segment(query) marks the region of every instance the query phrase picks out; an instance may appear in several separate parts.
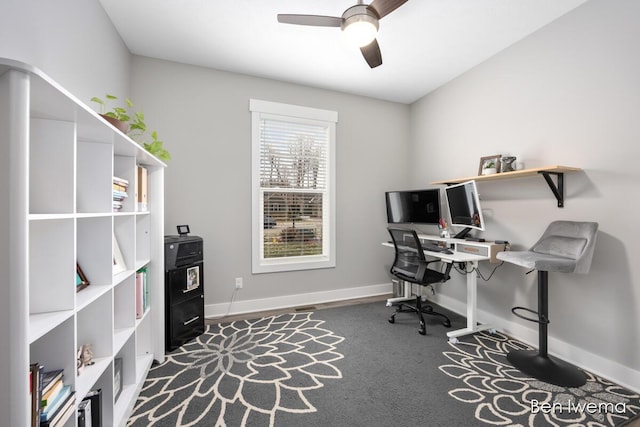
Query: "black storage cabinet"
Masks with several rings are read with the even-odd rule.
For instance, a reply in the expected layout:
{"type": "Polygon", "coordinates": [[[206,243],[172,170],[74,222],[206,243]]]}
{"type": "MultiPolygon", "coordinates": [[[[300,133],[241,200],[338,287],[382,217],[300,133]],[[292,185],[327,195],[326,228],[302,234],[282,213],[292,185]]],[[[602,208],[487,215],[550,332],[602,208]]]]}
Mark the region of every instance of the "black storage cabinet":
{"type": "Polygon", "coordinates": [[[184,235],[185,236],[165,236],[165,347],[167,351],[171,351],[203,333],[205,329],[204,318],[204,287],[203,264],[203,241],[201,237],[184,235]]]}

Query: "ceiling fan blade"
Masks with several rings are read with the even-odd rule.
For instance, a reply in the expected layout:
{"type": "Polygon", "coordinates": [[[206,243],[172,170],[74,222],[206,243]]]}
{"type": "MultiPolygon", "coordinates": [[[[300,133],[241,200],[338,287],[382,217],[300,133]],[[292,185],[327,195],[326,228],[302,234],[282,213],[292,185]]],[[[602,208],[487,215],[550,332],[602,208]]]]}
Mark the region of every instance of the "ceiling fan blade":
{"type": "Polygon", "coordinates": [[[341,17],[336,17],[316,15],[285,14],[278,14],[277,16],[278,22],[282,23],[311,26],[334,27],[340,27],[343,21],[341,17]]]}
{"type": "Polygon", "coordinates": [[[377,14],[379,18],[381,18],[387,15],[395,10],[405,3],[408,0],[373,0],[371,4],[367,8],[372,10],[377,14]]]}
{"type": "Polygon", "coordinates": [[[364,57],[370,68],[374,68],[382,64],[382,60],[381,53],[378,43],[375,38],[368,46],[361,47],[361,51],[364,57]]]}

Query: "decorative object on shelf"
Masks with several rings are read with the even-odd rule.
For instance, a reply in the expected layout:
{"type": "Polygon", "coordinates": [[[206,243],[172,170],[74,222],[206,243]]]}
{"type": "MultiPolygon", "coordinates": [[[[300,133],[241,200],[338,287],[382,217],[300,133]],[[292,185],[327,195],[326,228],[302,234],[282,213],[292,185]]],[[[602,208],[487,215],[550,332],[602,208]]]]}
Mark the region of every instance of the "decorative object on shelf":
{"type": "Polygon", "coordinates": [[[123,256],[121,251],[117,240],[114,233],[113,235],[112,242],[113,248],[113,275],[126,271],[126,267],[123,256]]]}
{"type": "Polygon", "coordinates": [[[479,166],[478,175],[488,175],[498,173],[500,172],[500,161],[501,155],[494,155],[490,156],[481,157],[479,166]]]}
{"type": "MultiPolygon", "coordinates": [[[[91,98],[91,101],[100,105],[100,115],[106,120],[123,133],[127,134],[129,130],[129,125],[128,123],[131,119],[128,113],[128,109],[123,107],[113,107],[110,111],[106,111],[108,102],[111,101],[117,100],[116,96],[107,93],[105,96],[106,101],[100,98],[96,97],[91,98]]],[[[124,101],[130,109],[133,105],[128,98],[124,101]]]]}
{"type": "Polygon", "coordinates": [[[94,364],[93,357],[92,344],[85,344],[80,346],[77,352],[77,373],[79,376],[85,366],[90,366],[94,364]]]}
{"type": "Polygon", "coordinates": [[[517,157],[513,156],[505,156],[500,158],[501,166],[501,172],[508,172],[513,171],[515,170],[514,163],[517,157]]]}
{"type": "Polygon", "coordinates": [[[122,391],[123,385],[123,371],[122,373],[123,366],[123,362],[122,358],[114,358],[114,383],[113,387],[114,393],[114,401],[117,401],[122,391]]]}
{"type": "Polygon", "coordinates": [[[77,292],[85,288],[90,285],[90,283],[83,272],[79,264],[76,264],[76,292],[77,292]]]}
{"type": "Polygon", "coordinates": [[[100,105],[100,115],[112,124],[118,129],[129,136],[135,141],[139,143],[151,154],[164,161],[172,159],[169,153],[163,146],[163,141],[159,140],[156,131],[148,131],[145,119],[144,113],[141,111],[130,113],[134,105],[128,97],[125,100],[126,107],[114,107],[105,113],[109,101],[114,101],[118,99],[115,95],[107,94],[105,96],[106,101],[98,97],[91,98],[91,101],[100,105]]]}

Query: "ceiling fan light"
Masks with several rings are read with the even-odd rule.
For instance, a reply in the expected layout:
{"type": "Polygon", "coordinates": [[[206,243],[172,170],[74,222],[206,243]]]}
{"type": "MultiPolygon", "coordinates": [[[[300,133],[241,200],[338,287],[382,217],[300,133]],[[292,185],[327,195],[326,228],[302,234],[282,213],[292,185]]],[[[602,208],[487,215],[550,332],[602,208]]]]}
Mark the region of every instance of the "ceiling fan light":
{"type": "Polygon", "coordinates": [[[345,36],[350,44],[360,47],[366,46],[372,42],[376,37],[378,29],[378,24],[377,19],[368,15],[365,14],[361,15],[354,15],[346,20],[342,29],[345,36]]]}

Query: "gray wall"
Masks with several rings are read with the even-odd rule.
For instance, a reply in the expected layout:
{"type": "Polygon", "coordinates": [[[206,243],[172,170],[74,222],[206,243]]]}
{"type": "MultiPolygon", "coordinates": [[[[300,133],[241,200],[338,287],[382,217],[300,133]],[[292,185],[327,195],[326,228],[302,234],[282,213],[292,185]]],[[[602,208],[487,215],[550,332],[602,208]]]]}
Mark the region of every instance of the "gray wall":
{"type": "MultiPolygon", "coordinates": [[[[640,2],[629,0],[592,0],[412,105],[411,111],[412,167],[414,184],[475,175],[481,155],[514,154],[530,168],[556,164],[580,167],[585,171],[565,175],[567,190],[566,208],[560,210],[542,177],[479,184],[479,191],[488,226],[482,237],[511,240],[515,249],[528,248],[542,233],[548,223],[556,219],[599,221],[600,230],[591,272],[587,275],[550,274],[550,282],[551,350],[579,363],[589,363],[592,370],[623,373],[619,379],[640,386],[640,338],[639,334],[640,278],[635,260],[640,259],[636,214],[639,210],[640,106],[640,55],[638,51],[640,2]]],[[[525,275],[524,269],[505,264],[489,282],[481,282],[479,290],[481,320],[489,319],[536,343],[537,333],[533,325],[513,317],[509,308],[515,305],[536,306],[535,274],[525,275]]],[[[458,277],[441,289],[444,296],[463,302],[465,297],[463,279],[458,277]]]]}
{"type": "Polygon", "coordinates": [[[150,125],[156,129],[173,157],[166,171],[166,234],[175,234],[176,224],[189,224],[193,234],[203,236],[205,243],[205,304],[228,304],[234,289],[234,277],[244,277],[244,288],[236,295],[235,302],[321,292],[388,283],[386,266],[391,255],[379,242],[387,241],[383,194],[385,190],[404,186],[409,178],[406,166],[409,126],[409,106],[291,84],[135,56],[132,67],[133,96],[144,109],[150,125]],[[337,111],[339,116],[337,127],[337,267],[303,272],[251,274],[251,129],[249,98],[294,104],[337,111]]]}
{"type": "Polygon", "coordinates": [[[92,96],[103,96],[106,91],[123,98],[129,93],[129,69],[130,55],[128,50],[98,1],[72,0],[41,1],[37,0],[1,0],[0,5],[0,56],[24,62],[41,69],[77,98],[87,104],[92,96]]]}

